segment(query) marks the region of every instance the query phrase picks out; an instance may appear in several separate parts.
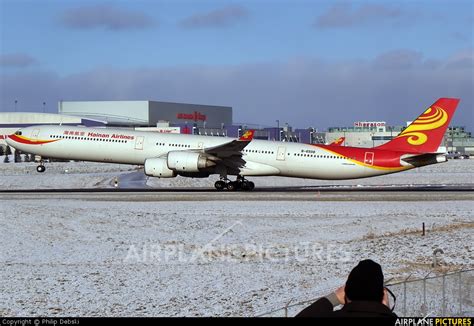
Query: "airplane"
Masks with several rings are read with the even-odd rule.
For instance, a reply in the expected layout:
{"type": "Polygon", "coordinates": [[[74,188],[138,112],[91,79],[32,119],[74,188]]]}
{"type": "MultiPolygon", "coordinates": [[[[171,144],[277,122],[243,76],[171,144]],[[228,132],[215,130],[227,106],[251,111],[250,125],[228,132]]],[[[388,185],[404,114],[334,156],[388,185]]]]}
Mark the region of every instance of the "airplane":
{"type": "Polygon", "coordinates": [[[329,145],[336,146],[342,146],[343,142],[344,144],[345,138],[346,137],[341,137],[337,139],[330,143],[329,145]]]}
{"type": "Polygon", "coordinates": [[[37,172],[45,172],[43,158],[49,158],[142,165],[147,176],[166,178],[172,178],[178,175],[186,177],[208,177],[216,173],[221,178],[214,183],[217,190],[252,190],[256,185],[245,178],[252,176],[277,176],[331,180],[364,178],[399,172],[423,166],[447,161],[446,153],[437,152],[446,130],[460,100],[453,98],[440,98],[427,109],[395,138],[384,144],[373,148],[365,148],[333,145],[294,143],[253,139],[254,131],[249,129],[239,138],[219,137],[179,134],[165,134],[123,129],[81,127],[77,126],[45,125],[22,128],[7,138],[6,142],[15,149],[40,156],[37,172]],[[231,181],[227,176],[236,176],[236,181],[231,181]]]}

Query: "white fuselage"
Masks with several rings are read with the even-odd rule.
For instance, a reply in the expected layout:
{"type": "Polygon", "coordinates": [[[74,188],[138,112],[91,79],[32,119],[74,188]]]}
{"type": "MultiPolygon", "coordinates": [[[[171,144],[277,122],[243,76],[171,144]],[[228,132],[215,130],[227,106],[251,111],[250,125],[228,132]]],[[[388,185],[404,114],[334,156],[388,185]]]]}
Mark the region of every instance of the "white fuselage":
{"type": "MultiPolygon", "coordinates": [[[[177,134],[159,133],[124,129],[102,128],[90,128],[71,126],[38,126],[21,129],[22,136],[37,142],[30,144],[26,141],[24,143],[8,139],[7,142],[16,149],[49,158],[57,158],[75,160],[143,165],[147,159],[160,157],[164,157],[171,151],[197,151],[231,142],[235,138],[177,134]]],[[[389,170],[378,170],[359,164],[348,158],[319,147],[307,144],[270,141],[254,139],[242,150],[242,158],[247,162],[240,170],[240,174],[244,176],[267,176],[272,175],[320,179],[343,179],[360,178],[396,172],[389,170]]]]}

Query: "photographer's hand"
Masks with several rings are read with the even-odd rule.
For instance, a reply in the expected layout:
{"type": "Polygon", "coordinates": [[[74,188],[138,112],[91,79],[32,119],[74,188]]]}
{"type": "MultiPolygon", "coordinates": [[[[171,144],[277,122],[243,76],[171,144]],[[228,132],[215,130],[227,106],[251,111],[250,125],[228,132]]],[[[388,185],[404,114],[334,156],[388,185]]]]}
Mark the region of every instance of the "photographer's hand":
{"type": "Polygon", "coordinates": [[[335,293],[338,300],[341,305],[344,305],[346,303],[345,300],[345,285],[344,285],[340,287],[333,293],[335,293]]]}
{"type": "Polygon", "coordinates": [[[390,308],[389,298],[387,289],[385,287],[384,289],[384,293],[382,303],[385,305],[389,308],[390,308]]]}

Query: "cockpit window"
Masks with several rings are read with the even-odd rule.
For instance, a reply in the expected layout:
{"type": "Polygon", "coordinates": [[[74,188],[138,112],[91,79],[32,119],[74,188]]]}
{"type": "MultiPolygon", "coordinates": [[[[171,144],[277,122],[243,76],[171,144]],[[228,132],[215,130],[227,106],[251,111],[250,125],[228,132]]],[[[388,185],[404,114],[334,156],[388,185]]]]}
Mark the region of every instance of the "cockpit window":
{"type": "Polygon", "coordinates": [[[17,131],[16,130],[15,135],[22,135],[22,132],[21,131],[17,131]]]}

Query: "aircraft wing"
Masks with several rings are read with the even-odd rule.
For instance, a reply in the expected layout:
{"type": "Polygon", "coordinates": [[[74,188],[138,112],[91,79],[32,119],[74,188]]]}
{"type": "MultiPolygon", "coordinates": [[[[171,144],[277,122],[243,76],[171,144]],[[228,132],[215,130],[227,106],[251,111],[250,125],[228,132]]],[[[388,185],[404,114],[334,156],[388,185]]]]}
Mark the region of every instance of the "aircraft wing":
{"type": "Polygon", "coordinates": [[[252,141],[255,130],[248,130],[237,140],[232,141],[221,145],[207,148],[204,149],[204,153],[207,154],[209,159],[216,162],[218,164],[222,164],[229,168],[236,169],[237,172],[240,167],[245,165],[246,161],[242,157],[242,150],[252,141]]]}

